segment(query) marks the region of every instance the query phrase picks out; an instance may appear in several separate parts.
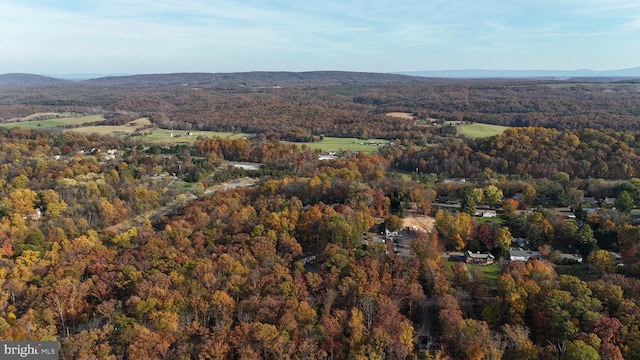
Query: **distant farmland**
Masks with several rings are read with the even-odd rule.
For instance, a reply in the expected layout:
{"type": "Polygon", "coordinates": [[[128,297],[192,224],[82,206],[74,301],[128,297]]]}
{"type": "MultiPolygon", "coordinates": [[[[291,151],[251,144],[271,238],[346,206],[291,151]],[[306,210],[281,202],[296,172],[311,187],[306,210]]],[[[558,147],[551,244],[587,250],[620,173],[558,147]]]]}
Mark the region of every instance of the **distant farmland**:
{"type": "MultiPolygon", "coordinates": [[[[0,126],[11,127],[20,127],[26,129],[40,129],[73,126],[77,127],[64,130],[84,134],[92,134],[120,136],[133,136],[140,140],[151,143],[184,143],[191,144],[201,137],[212,138],[233,138],[252,137],[254,134],[225,132],[204,131],[171,130],[150,127],[151,123],[148,118],[140,118],[123,125],[98,125],[80,126],[104,120],[103,116],[97,115],[74,117],[61,117],[44,120],[26,120],[42,114],[34,114],[19,121],[0,124],[0,126]]],[[[305,145],[310,148],[328,152],[349,151],[353,152],[360,151],[371,153],[376,152],[379,146],[387,145],[390,141],[382,139],[371,139],[365,140],[354,138],[325,137],[321,142],[283,142],[300,146],[305,145]]],[[[46,116],[61,116],[62,114],[51,113],[46,116]]]]}
{"type": "Polygon", "coordinates": [[[123,125],[96,125],[80,126],[86,124],[90,124],[104,120],[103,116],[97,115],[75,117],[61,117],[64,114],[48,113],[46,114],[35,114],[24,118],[19,121],[4,123],[0,125],[8,128],[19,127],[25,129],[42,129],[73,126],[78,126],[71,129],[64,130],[84,134],[90,134],[95,133],[100,135],[127,136],[132,135],[137,132],[136,138],[149,142],[156,143],[192,143],[199,137],[237,138],[244,137],[250,137],[250,134],[224,132],[173,130],[154,128],[150,127],[151,121],[146,118],[140,118],[123,125]],[[42,116],[49,116],[54,118],[43,120],[27,120],[42,116]]]}
{"type": "MultiPolygon", "coordinates": [[[[8,122],[0,124],[2,126],[10,128],[19,127],[24,129],[47,128],[74,126],[102,121],[105,119],[100,115],[87,115],[89,116],[69,117],[62,117],[43,120],[32,120],[8,122]]],[[[34,115],[31,116],[24,119],[26,119],[34,117],[34,115]]]]}
{"type": "Polygon", "coordinates": [[[113,135],[124,134],[128,135],[132,134],[137,130],[143,127],[147,126],[151,124],[150,120],[146,118],[141,118],[130,122],[124,125],[104,125],[82,126],[67,130],[68,131],[72,131],[78,133],[87,134],[96,133],[102,135],[113,135]]]}
{"type": "Polygon", "coordinates": [[[283,143],[295,144],[299,146],[305,145],[310,148],[315,149],[319,149],[325,152],[349,151],[354,152],[361,151],[369,153],[373,153],[376,152],[379,146],[388,145],[390,141],[382,139],[372,139],[364,140],[356,138],[323,137],[325,138],[320,142],[285,142],[283,143]]]}
{"type": "Polygon", "coordinates": [[[477,138],[488,137],[501,134],[510,127],[496,125],[477,123],[470,124],[462,124],[457,126],[459,132],[464,136],[468,138],[477,138]]]}
{"type": "Polygon", "coordinates": [[[140,124],[132,126],[132,122],[128,124],[117,126],[95,126],[81,127],[68,130],[71,131],[86,134],[96,133],[102,135],[134,135],[134,138],[151,143],[194,143],[199,137],[214,138],[235,138],[248,137],[252,134],[224,132],[204,131],[170,130],[166,129],[152,128],[143,129],[134,134],[140,128],[140,124]]]}

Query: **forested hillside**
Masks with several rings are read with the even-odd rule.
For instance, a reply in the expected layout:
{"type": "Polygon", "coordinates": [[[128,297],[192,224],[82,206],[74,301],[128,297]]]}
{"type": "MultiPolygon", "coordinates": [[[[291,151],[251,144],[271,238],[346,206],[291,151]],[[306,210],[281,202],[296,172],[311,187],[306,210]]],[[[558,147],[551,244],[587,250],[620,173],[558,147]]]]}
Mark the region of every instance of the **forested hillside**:
{"type": "Polygon", "coordinates": [[[397,150],[395,160],[400,168],[411,171],[416,169],[420,172],[441,174],[451,177],[475,177],[486,171],[538,178],[549,176],[559,172],[565,172],[572,177],[581,178],[628,179],[640,175],[640,144],[637,133],[606,131],[597,131],[592,129],[559,131],[554,129],[534,128],[510,128],[502,134],[484,139],[460,141],[447,141],[435,147],[411,148],[407,150],[397,150]]]}
{"type": "Polygon", "coordinates": [[[640,192],[636,97],[633,82],[511,81],[453,81],[348,73],[286,74],[261,73],[237,75],[183,74],[104,79],[86,82],[0,89],[0,116],[4,119],[100,114],[104,119],[94,129],[112,123],[136,129],[109,136],[74,132],[74,124],[39,130],[0,127],[0,340],[59,341],[62,359],[640,359],[640,192]],[[310,138],[322,144],[322,135],[380,136],[392,141],[376,144],[371,153],[344,151],[325,153],[299,141],[310,138]],[[171,142],[148,142],[133,134],[156,129],[211,129],[249,132],[221,138],[170,136],[171,142]],[[465,138],[459,132],[460,122],[482,119],[514,125],[518,118],[533,122],[526,127],[513,127],[488,137],[465,138]],[[145,115],[149,121],[131,122],[145,115]]]}
{"type": "Polygon", "coordinates": [[[531,126],[561,129],[606,128],[636,131],[640,128],[639,100],[637,94],[640,85],[636,81],[576,80],[450,80],[379,74],[339,72],[281,73],[196,74],[141,75],[126,77],[116,77],[22,88],[0,86],[0,122],[42,112],[98,114],[129,113],[149,117],[159,127],[173,129],[231,131],[268,134],[272,132],[304,131],[312,135],[374,137],[391,139],[423,136],[431,131],[413,120],[384,116],[389,112],[401,111],[416,115],[417,120],[438,119],[480,122],[512,126],[531,126]]]}

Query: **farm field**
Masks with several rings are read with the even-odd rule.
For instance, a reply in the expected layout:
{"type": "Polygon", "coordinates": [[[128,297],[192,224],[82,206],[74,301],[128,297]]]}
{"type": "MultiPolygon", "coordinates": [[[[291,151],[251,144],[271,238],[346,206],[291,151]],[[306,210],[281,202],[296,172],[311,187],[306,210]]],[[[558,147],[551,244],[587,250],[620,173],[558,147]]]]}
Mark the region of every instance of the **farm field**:
{"type": "MultiPolygon", "coordinates": [[[[18,126],[25,129],[50,128],[72,126],[78,126],[67,131],[72,131],[83,134],[96,133],[102,135],[125,135],[132,134],[141,127],[150,125],[150,121],[144,117],[123,125],[109,125],[79,126],[80,125],[105,120],[101,115],[94,115],[74,117],[64,117],[41,120],[25,120],[27,119],[42,116],[53,116],[62,114],[48,113],[38,113],[24,118],[20,121],[4,123],[0,125],[11,128],[18,126]]],[[[253,136],[249,134],[226,132],[202,131],[170,130],[154,128],[145,131],[139,138],[152,143],[192,143],[199,137],[237,138],[253,136]]],[[[365,140],[354,138],[325,137],[321,142],[294,143],[298,145],[305,145],[313,149],[319,149],[326,152],[351,151],[362,151],[368,153],[375,153],[379,144],[388,144],[389,140],[379,139],[373,139],[365,140]]],[[[458,129],[465,137],[472,138],[486,137],[500,134],[509,127],[487,124],[475,123],[473,124],[457,124],[458,129]]],[[[394,112],[392,116],[398,116],[394,112]]],[[[404,113],[396,113],[404,115],[404,113]]]]}
{"type": "MultiPolygon", "coordinates": [[[[148,142],[161,143],[193,143],[199,136],[225,138],[231,138],[248,137],[252,135],[248,134],[225,132],[201,131],[169,130],[155,128],[144,130],[145,135],[138,137],[148,142]]],[[[65,114],[49,113],[38,113],[26,117],[21,121],[5,123],[0,125],[10,128],[16,127],[20,127],[24,129],[47,128],[63,127],[71,125],[76,126],[104,120],[101,115],[94,115],[75,117],[62,117],[43,120],[27,120],[30,119],[45,116],[60,116],[65,114]]],[[[142,127],[151,125],[150,119],[145,118],[140,118],[123,125],[101,125],[81,126],[66,130],[82,134],[89,134],[96,133],[102,135],[128,135],[132,134],[142,127]]]]}
{"type": "Polygon", "coordinates": [[[412,113],[398,112],[391,112],[384,114],[387,116],[400,118],[409,119],[413,119],[415,118],[412,113]]]}
{"type": "Polygon", "coordinates": [[[25,121],[42,120],[46,120],[56,118],[61,118],[74,117],[72,113],[65,113],[47,112],[43,112],[41,113],[36,113],[20,118],[16,118],[8,120],[11,121],[25,121]]]}
{"type": "Polygon", "coordinates": [[[500,134],[510,127],[497,125],[477,123],[472,124],[462,124],[457,126],[459,132],[463,135],[468,138],[475,138],[488,137],[500,134]]]}
{"type": "MultiPolygon", "coordinates": [[[[102,135],[130,135],[140,128],[151,124],[148,118],[141,118],[123,125],[107,125],[79,126],[80,125],[105,120],[101,115],[94,115],[75,117],[64,117],[42,120],[27,120],[35,117],[46,116],[59,116],[65,114],[49,113],[37,113],[24,118],[20,121],[5,123],[0,125],[11,128],[18,126],[25,129],[46,128],[64,127],[69,125],[78,126],[72,129],[66,130],[82,134],[89,134],[96,133],[102,135]]],[[[155,128],[144,129],[138,138],[151,143],[193,143],[198,137],[217,138],[232,138],[251,137],[253,134],[225,132],[203,131],[171,130],[155,128]]],[[[350,151],[362,151],[368,153],[375,153],[380,144],[388,144],[389,140],[379,139],[373,139],[365,140],[354,138],[325,137],[321,142],[296,143],[284,142],[299,145],[305,145],[313,149],[320,149],[325,152],[350,151]]]]}
{"type": "Polygon", "coordinates": [[[377,151],[379,144],[388,144],[389,140],[379,139],[374,139],[364,140],[356,138],[323,137],[325,138],[320,142],[289,142],[283,141],[283,143],[300,145],[305,145],[310,148],[315,149],[319,149],[325,152],[352,151],[352,152],[361,151],[368,153],[374,153],[377,151]]]}
{"type": "MultiPolygon", "coordinates": [[[[198,137],[217,138],[232,138],[251,137],[253,134],[242,133],[202,131],[173,130],[154,128],[142,130],[142,135],[138,136],[139,139],[153,143],[193,143],[198,137]]],[[[379,139],[373,139],[365,140],[354,138],[325,137],[321,142],[292,143],[300,146],[304,144],[313,149],[320,149],[325,152],[338,151],[361,151],[374,154],[380,144],[388,144],[389,140],[379,139]]],[[[25,129],[62,127],[72,125],[79,125],[104,120],[101,115],[92,115],[88,116],[60,118],[43,120],[25,121],[5,123],[0,125],[11,128],[18,126],[25,129]]],[[[144,117],[123,125],[104,125],[82,126],[67,130],[82,134],[89,134],[96,133],[102,135],[130,135],[140,128],[151,124],[149,120],[144,117]]]]}
{"type": "Polygon", "coordinates": [[[102,135],[132,134],[134,132],[139,128],[150,124],[149,120],[145,118],[141,118],[130,122],[124,125],[100,125],[79,127],[68,130],[74,132],[84,134],[89,134],[96,133],[102,135]]]}
{"type": "MultiPolygon", "coordinates": [[[[49,128],[70,126],[75,126],[105,120],[101,115],[87,115],[89,116],[69,117],[64,117],[41,120],[37,120],[29,121],[29,120],[4,123],[0,124],[2,126],[10,128],[19,127],[24,129],[45,128],[49,128]]],[[[25,118],[26,119],[31,118],[39,114],[35,114],[25,118]]]]}
{"type": "MultiPolygon", "coordinates": [[[[138,139],[153,143],[193,143],[200,137],[234,138],[249,137],[251,134],[224,132],[202,131],[169,130],[165,129],[152,128],[143,130],[141,135],[137,136],[138,139]]],[[[92,126],[75,128],[69,131],[85,134],[97,133],[101,135],[106,135],[133,134],[141,125],[132,123],[119,126],[92,126]]]]}
{"type": "Polygon", "coordinates": [[[251,137],[251,134],[226,132],[202,131],[195,131],[171,130],[154,128],[148,130],[149,134],[140,136],[138,138],[145,141],[155,143],[192,143],[200,137],[214,138],[230,138],[235,139],[245,137],[251,137]]]}

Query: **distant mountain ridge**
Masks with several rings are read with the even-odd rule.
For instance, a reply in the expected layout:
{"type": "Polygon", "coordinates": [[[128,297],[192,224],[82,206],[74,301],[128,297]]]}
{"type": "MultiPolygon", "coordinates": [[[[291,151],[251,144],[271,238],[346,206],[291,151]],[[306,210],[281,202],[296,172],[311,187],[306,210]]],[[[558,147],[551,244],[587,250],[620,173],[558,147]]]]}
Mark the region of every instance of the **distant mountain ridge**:
{"type": "Polygon", "coordinates": [[[258,86],[299,85],[363,84],[408,83],[420,82],[425,81],[418,77],[399,74],[340,71],[279,72],[257,71],[253,72],[221,73],[178,73],[156,74],[118,75],[82,79],[79,75],[76,79],[68,78],[64,79],[54,77],[31,74],[13,73],[0,75],[0,86],[13,85],[44,85],[65,83],[74,84],[82,84],[106,86],[144,86],[148,85],[165,86],[181,85],[186,86],[258,86]]]}
{"type": "Polygon", "coordinates": [[[79,81],[93,79],[102,77],[115,76],[127,76],[133,74],[123,73],[96,74],[92,73],[68,73],[66,74],[44,74],[44,76],[47,76],[65,80],[75,81],[79,81]]]}
{"type": "Polygon", "coordinates": [[[541,78],[560,79],[583,78],[640,78],[640,67],[626,69],[602,71],[584,70],[494,70],[472,69],[428,71],[411,71],[392,73],[355,72],[347,71],[315,71],[299,72],[277,71],[261,71],[226,73],[177,73],[102,76],[97,74],[90,75],[102,77],[88,78],[89,74],[79,75],[73,79],[70,74],[67,78],[40,75],[23,73],[14,73],[0,74],[0,86],[41,85],[61,84],[68,83],[91,84],[103,86],[142,86],[146,85],[171,86],[177,85],[190,86],[247,86],[251,87],[289,85],[317,85],[350,84],[366,85],[400,83],[413,83],[426,81],[426,78],[476,79],[507,78],[541,78]]]}
{"type": "Polygon", "coordinates": [[[396,72],[399,74],[422,77],[443,78],[540,78],[606,78],[640,78],[640,67],[626,69],[597,71],[585,69],[575,70],[493,70],[473,69],[451,70],[427,71],[416,71],[396,72]]]}
{"type": "Polygon", "coordinates": [[[257,71],[253,72],[219,73],[181,73],[159,74],[147,74],[123,76],[111,76],[85,80],[84,83],[105,84],[103,85],[114,84],[121,85],[134,84],[138,85],[145,84],[168,85],[178,84],[194,86],[209,85],[242,85],[253,86],[287,84],[330,84],[349,83],[368,84],[417,82],[422,81],[411,75],[378,73],[338,71],[278,72],[257,71]]]}
{"type": "Polygon", "coordinates": [[[44,84],[65,83],[69,81],[47,76],[33,74],[21,73],[8,73],[6,74],[0,74],[0,85],[37,85],[44,84]]]}

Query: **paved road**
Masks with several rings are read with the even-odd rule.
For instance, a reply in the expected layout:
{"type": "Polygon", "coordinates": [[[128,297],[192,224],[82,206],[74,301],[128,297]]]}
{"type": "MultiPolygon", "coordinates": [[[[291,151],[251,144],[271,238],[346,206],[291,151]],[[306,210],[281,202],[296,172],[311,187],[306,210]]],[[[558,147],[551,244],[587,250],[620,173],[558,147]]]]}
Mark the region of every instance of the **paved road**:
{"type": "Polygon", "coordinates": [[[412,239],[411,235],[408,231],[404,230],[399,233],[399,236],[393,238],[393,244],[394,252],[398,256],[407,259],[409,259],[411,256],[410,246],[409,245],[412,239]]]}

